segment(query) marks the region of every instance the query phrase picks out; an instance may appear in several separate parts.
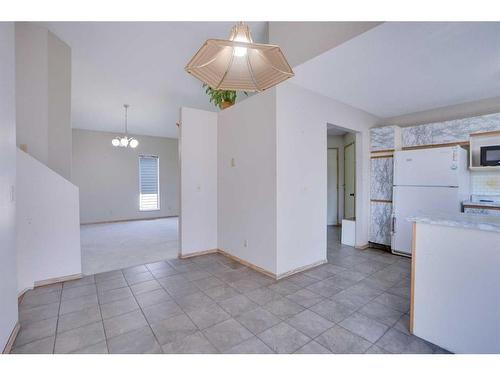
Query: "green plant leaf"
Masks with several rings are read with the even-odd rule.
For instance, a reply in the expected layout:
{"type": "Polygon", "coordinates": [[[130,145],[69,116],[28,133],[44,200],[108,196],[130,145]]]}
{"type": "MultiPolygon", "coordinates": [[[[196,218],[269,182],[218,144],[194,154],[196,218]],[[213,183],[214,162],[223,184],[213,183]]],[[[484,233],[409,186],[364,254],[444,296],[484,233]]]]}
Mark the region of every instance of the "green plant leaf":
{"type": "MultiPolygon", "coordinates": [[[[206,84],[202,84],[205,89],[205,93],[209,96],[209,101],[216,106],[220,108],[223,102],[229,102],[235,104],[237,96],[237,92],[232,90],[216,90],[212,88],[206,84]]],[[[248,95],[245,91],[244,94],[248,95]]]]}

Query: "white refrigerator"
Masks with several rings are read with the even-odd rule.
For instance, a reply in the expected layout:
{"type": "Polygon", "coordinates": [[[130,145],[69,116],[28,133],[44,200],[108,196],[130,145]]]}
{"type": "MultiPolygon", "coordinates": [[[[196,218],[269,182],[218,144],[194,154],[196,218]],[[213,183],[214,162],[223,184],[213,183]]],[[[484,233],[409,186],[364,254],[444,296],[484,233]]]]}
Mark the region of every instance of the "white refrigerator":
{"type": "Polygon", "coordinates": [[[470,198],[470,188],[467,151],[459,146],[402,151],[395,151],[394,156],[393,206],[391,225],[391,248],[393,253],[402,255],[411,256],[412,224],[407,219],[420,213],[442,212],[449,213],[459,213],[462,209],[462,201],[470,198]]]}

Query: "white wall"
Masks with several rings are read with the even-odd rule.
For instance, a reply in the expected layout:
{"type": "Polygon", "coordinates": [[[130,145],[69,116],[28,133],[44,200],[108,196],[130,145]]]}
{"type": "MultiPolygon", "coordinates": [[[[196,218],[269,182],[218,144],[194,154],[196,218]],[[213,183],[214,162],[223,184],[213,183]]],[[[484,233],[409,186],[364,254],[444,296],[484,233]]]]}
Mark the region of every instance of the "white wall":
{"type": "Polygon", "coordinates": [[[47,165],[66,179],[71,179],[71,174],[72,160],[71,156],[72,152],[71,106],[71,49],[63,42],[53,34],[48,32],[48,101],[48,161],[47,165]]]}
{"type": "Polygon", "coordinates": [[[28,153],[67,179],[71,178],[71,50],[68,46],[45,28],[28,22],[20,22],[15,24],[16,55],[16,112],[17,144],[27,145],[28,153]]]}
{"type": "Polygon", "coordinates": [[[90,223],[121,220],[153,218],[178,215],[179,189],[178,141],[174,139],[148,136],[135,136],[139,141],[139,145],[136,149],[112,147],[111,140],[119,134],[75,129],[73,133],[72,182],[80,188],[80,215],[82,223],[90,223]],[[139,211],[139,164],[138,157],[142,154],[159,156],[160,180],[160,211],[139,211]]]}
{"type": "Polygon", "coordinates": [[[16,57],[16,117],[17,145],[23,144],[28,145],[28,153],[44,164],[48,165],[48,43],[48,33],[42,28],[31,23],[15,23],[16,57]]]}
{"type": "MultiPolygon", "coordinates": [[[[295,215],[303,218],[291,223],[291,228],[300,228],[303,224],[305,228],[309,228],[308,220],[323,224],[314,226],[321,229],[317,229],[314,236],[310,237],[316,250],[311,250],[312,255],[311,259],[319,256],[321,248],[326,248],[326,235],[324,225],[326,221],[326,155],[327,143],[326,139],[327,123],[339,126],[356,132],[356,182],[358,198],[356,208],[356,246],[362,246],[368,243],[369,225],[369,183],[370,179],[369,156],[369,129],[377,122],[378,118],[360,110],[290,83],[284,83],[277,87],[278,119],[278,126],[280,130],[286,127],[296,128],[295,132],[303,131],[306,138],[304,144],[304,155],[311,154],[303,161],[297,161],[296,175],[307,171],[307,176],[314,179],[306,184],[318,194],[308,194],[311,198],[310,206],[319,207],[321,202],[322,207],[315,211],[304,206],[304,213],[311,213],[312,219],[307,215],[295,215]],[[306,132],[311,133],[309,139],[306,132]],[[315,172],[308,171],[315,168],[315,172]],[[314,189],[313,185],[320,186],[314,189]],[[319,136],[320,131],[323,135],[319,136]]],[[[289,229],[291,233],[302,234],[308,232],[289,229]]],[[[295,196],[301,196],[300,192],[296,186],[289,189],[295,189],[295,196]]],[[[301,252],[300,248],[294,245],[295,252],[301,252]]],[[[294,156],[290,151],[288,157],[293,160],[294,156]]],[[[296,244],[305,242],[297,239],[296,244]]],[[[296,176],[297,182],[300,177],[296,176]]]]}
{"type": "Polygon", "coordinates": [[[277,273],[282,274],[299,268],[326,260],[327,184],[327,126],[326,122],[315,124],[316,119],[312,117],[310,111],[314,111],[309,105],[307,98],[302,97],[301,89],[293,86],[285,85],[277,87],[277,170],[278,174],[277,183],[277,229],[278,233],[277,254],[277,273]]]}
{"type": "Polygon", "coordinates": [[[17,240],[18,292],[34,287],[34,283],[54,278],[76,275],[81,273],[80,231],[79,220],[78,188],[50,169],[23,151],[17,149],[17,199],[16,236],[17,240]]]}
{"type": "Polygon", "coordinates": [[[277,242],[276,211],[276,109],[275,90],[271,89],[251,97],[219,113],[218,134],[218,235],[219,248],[231,254],[273,273],[276,273],[276,246],[277,242]],[[234,158],[234,167],[230,162],[234,158]]]}
{"type": "Polygon", "coordinates": [[[0,22],[0,29],[0,245],[0,352],[3,350],[18,320],[17,289],[15,227],[16,206],[11,194],[16,179],[15,120],[15,57],[14,34],[14,24],[10,22],[0,22]]]}
{"type": "Polygon", "coordinates": [[[383,119],[379,121],[378,125],[387,125],[392,124],[402,126],[410,126],[435,122],[442,122],[450,120],[467,118],[500,112],[500,97],[490,98],[472,102],[463,103],[451,106],[443,107],[421,112],[407,114],[399,116],[383,119]]]}
{"type": "Polygon", "coordinates": [[[179,225],[180,239],[180,252],[183,257],[192,253],[218,249],[217,211],[218,213],[217,202],[217,113],[182,107],[181,112],[181,121],[179,141],[180,157],[181,212],[179,225]]]}

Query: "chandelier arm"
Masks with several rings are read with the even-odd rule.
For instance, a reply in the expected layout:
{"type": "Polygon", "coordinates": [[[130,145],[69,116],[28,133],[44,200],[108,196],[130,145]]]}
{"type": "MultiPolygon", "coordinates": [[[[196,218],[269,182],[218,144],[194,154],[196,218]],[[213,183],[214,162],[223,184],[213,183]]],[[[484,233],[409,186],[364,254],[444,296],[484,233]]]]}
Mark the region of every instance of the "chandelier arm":
{"type": "Polygon", "coordinates": [[[220,86],[224,80],[230,69],[232,65],[234,58],[234,50],[232,50],[231,58],[230,59],[227,67],[221,79],[215,89],[218,90],[220,86]]]}
{"type": "Polygon", "coordinates": [[[128,119],[128,106],[125,106],[125,135],[128,139],[128,123],[127,125],[128,119]]]}

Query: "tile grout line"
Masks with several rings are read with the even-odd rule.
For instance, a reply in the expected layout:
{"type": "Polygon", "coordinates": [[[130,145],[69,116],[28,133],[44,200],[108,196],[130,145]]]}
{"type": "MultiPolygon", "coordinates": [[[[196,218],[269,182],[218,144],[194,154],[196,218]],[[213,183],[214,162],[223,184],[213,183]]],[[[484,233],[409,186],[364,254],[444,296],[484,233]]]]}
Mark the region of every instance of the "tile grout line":
{"type": "Polygon", "coordinates": [[[109,348],[108,343],[105,326],[104,325],[104,320],[102,315],[101,304],[99,298],[99,294],[97,286],[97,282],[95,279],[95,274],[94,277],[95,285],[97,301],[100,317],[101,315],[101,324],[103,329],[104,335],[104,340],[106,347],[107,352],[109,355],[109,348]]]}
{"type": "MultiPolygon", "coordinates": [[[[218,352],[221,353],[219,349],[210,341],[203,331],[223,322],[230,320],[234,320],[239,324],[243,326],[246,330],[252,334],[253,338],[255,338],[261,341],[259,337],[242,324],[226,310],[215,300],[208,295],[195,284],[199,291],[201,293],[206,296],[213,301],[215,305],[219,307],[229,315],[229,318],[206,327],[203,330],[199,328],[189,315],[185,309],[177,303],[175,296],[172,296],[173,300],[190,320],[207,341],[211,343],[218,352]]],[[[207,277],[214,277],[219,280],[225,285],[232,288],[232,286],[223,280],[220,279],[214,274],[209,271],[205,271],[197,264],[194,265],[211,276],[207,277]]],[[[231,268],[220,262],[217,260],[215,261],[223,266],[228,268],[228,270],[232,270],[231,268]]],[[[233,288],[238,291],[239,295],[242,295],[246,297],[243,293],[238,290],[233,288]]],[[[168,292],[160,282],[161,287],[168,293],[168,292]]],[[[236,346],[243,342],[249,340],[251,337],[234,346],[236,346]]],[[[181,272],[177,275],[181,275],[186,272],[181,272]]],[[[263,342],[268,348],[272,350],[268,345],[263,342]]],[[[271,326],[267,329],[274,327],[276,325],[271,326]]],[[[280,318],[280,322],[275,325],[282,323],[280,318]]],[[[193,282],[187,279],[185,281],[193,282]]],[[[171,265],[174,269],[176,267],[171,265]]],[[[154,274],[153,277],[156,278],[154,274]]]]}
{"type": "MultiPolygon", "coordinates": [[[[159,283],[162,288],[171,296],[174,301],[181,310],[188,318],[197,329],[203,336],[217,351],[217,352],[221,353],[219,349],[210,341],[203,331],[218,324],[226,321],[232,318],[230,315],[230,318],[214,324],[210,326],[205,328],[202,331],[198,326],[192,319],[189,315],[178,303],[175,297],[167,292],[169,291],[160,283],[159,283]]],[[[225,311],[220,305],[203,291],[195,284],[193,282],[186,279],[186,281],[191,282],[196,286],[201,293],[211,299],[214,303],[225,311]]],[[[225,284],[227,284],[222,280],[218,279],[216,276],[209,272],[205,271],[211,276],[213,276],[225,284]]],[[[177,275],[182,275],[183,272],[181,272],[177,275]]],[[[159,282],[154,275],[152,276],[159,282]]],[[[175,269],[175,267],[169,264],[169,265],[175,269]]],[[[199,267],[198,265],[195,266],[199,267]]],[[[167,262],[169,261],[164,261],[167,262]]],[[[163,347],[162,350],[163,352],[163,347]]]]}
{"type": "Polygon", "coordinates": [[[62,302],[62,295],[63,291],[64,283],[61,283],[61,286],[59,298],[59,304],[57,317],[55,331],[54,336],[54,340],[52,354],[55,354],[55,348],[57,340],[58,330],[59,319],[62,302]]]}
{"type": "MultiPolygon", "coordinates": [[[[162,346],[159,341],[157,336],[156,335],[149,322],[145,315],[141,305],[140,304],[132,290],[130,285],[127,279],[123,273],[123,270],[120,270],[124,278],[127,285],[130,290],[133,297],[139,307],[139,309],[153,335],[157,344],[159,345],[159,348],[162,354],[164,354],[162,346]]],[[[128,332],[122,333],[124,334],[135,331],[136,330],[133,330],[128,332]]],[[[148,267],[146,266],[149,272],[150,271],[148,267]]],[[[140,328],[135,329],[139,331],[140,328]]],[[[151,273],[153,277],[154,279],[154,275],[151,273]]],[[[116,336],[114,337],[119,337],[120,335],[116,336]]]]}

